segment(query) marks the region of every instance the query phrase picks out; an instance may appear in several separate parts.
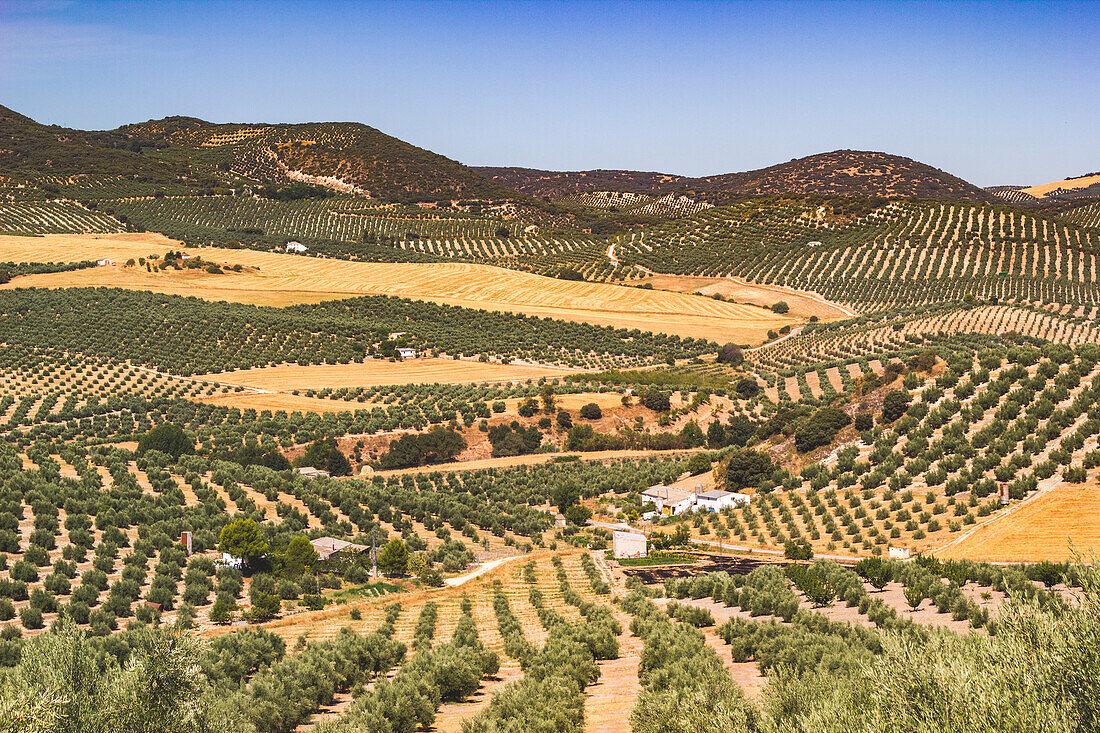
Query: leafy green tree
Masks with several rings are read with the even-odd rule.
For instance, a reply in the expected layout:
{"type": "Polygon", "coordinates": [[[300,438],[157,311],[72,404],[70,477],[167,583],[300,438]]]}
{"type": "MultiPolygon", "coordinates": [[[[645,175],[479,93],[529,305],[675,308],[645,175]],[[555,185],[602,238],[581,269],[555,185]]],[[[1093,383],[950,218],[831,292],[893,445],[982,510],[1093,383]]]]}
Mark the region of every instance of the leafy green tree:
{"type": "Polygon", "coordinates": [[[744,356],[742,350],[738,345],[731,343],[727,343],[721,347],[718,353],[716,362],[730,364],[733,366],[740,366],[744,361],[744,356]]]}
{"type": "Polygon", "coordinates": [[[409,553],[405,543],[397,538],[393,538],[378,554],[377,562],[379,570],[388,577],[395,577],[405,575],[408,567],[409,553]]]}
{"type": "Polygon", "coordinates": [[[784,301],[778,301],[771,306],[771,310],[776,313],[780,314],[784,314],[790,311],[789,305],[784,301]]]}
{"type": "Polygon", "coordinates": [[[775,465],[767,453],[750,449],[740,449],[731,453],[726,462],[725,473],[726,486],[727,490],[736,491],[743,488],[759,486],[762,482],[770,478],[775,470],[775,465]]]}
{"type": "Polygon", "coordinates": [[[269,545],[263,538],[255,521],[249,518],[238,518],[223,527],[221,531],[218,548],[221,552],[242,558],[247,564],[252,565],[269,552],[269,545]]]}
{"type": "Polygon", "coordinates": [[[194,452],[194,441],[186,435],[182,428],[170,423],[166,423],[150,430],[141,437],[138,444],[138,453],[143,454],[149,450],[155,450],[170,455],[175,458],[194,452]]]}
{"type": "Polygon", "coordinates": [[[290,577],[295,577],[304,573],[311,573],[319,558],[317,551],[306,537],[299,535],[292,538],[288,544],[283,559],[283,572],[290,577]]]}
{"type": "Polygon", "coordinates": [[[785,544],[784,551],[784,555],[787,559],[798,560],[809,560],[813,558],[813,550],[809,543],[803,539],[798,540],[788,540],[785,544]]]}
{"type": "Polygon", "coordinates": [[[910,398],[907,392],[899,389],[895,389],[888,392],[884,399],[881,417],[883,423],[892,423],[903,415],[908,409],[910,398]]]}
{"type": "Polygon", "coordinates": [[[856,563],[854,571],[874,587],[881,591],[892,578],[892,571],[890,565],[880,557],[875,556],[862,559],[856,563]]]}
{"type": "Polygon", "coordinates": [[[570,506],[564,512],[567,521],[578,526],[584,526],[592,515],[592,510],[582,504],[577,503],[570,506]]]}
{"type": "Polygon", "coordinates": [[[580,417],[586,420],[597,420],[603,418],[602,410],[598,404],[593,402],[594,403],[588,403],[582,406],[579,411],[580,417]]]}

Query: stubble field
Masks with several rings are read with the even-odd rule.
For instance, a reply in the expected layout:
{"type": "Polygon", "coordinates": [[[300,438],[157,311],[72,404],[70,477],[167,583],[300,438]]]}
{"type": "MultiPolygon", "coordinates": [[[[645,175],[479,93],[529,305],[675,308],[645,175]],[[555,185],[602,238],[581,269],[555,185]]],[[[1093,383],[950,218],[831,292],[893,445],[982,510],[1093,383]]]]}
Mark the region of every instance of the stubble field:
{"type": "MultiPolygon", "coordinates": [[[[243,265],[250,272],[213,274],[200,270],[149,272],[140,267],[109,266],[22,277],[3,287],[118,287],[261,305],[288,305],[367,295],[388,295],[479,309],[521,313],[564,320],[711,339],[719,342],[762,343],[767,332],[799,321],[755,306],[727,303],[690,294],[557,279],[489,266],[464,263],[366,263],[241,249],[203,248],[188,251],[218,265],[243,265]]],[[[181,248],[180,244],[159,234],[119,234],[115,235],[50,235],[42,237],[0,236],[0,261],[27,262],[52,262],[109,259],[117,263],[181,248]]]]}

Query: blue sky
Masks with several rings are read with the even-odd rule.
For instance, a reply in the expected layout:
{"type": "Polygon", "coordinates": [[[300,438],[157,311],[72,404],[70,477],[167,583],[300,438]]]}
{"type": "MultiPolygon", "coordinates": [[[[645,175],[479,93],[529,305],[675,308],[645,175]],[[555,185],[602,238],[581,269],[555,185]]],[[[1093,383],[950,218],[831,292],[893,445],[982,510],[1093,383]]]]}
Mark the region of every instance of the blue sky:
{"type": "Polygon", "coordinates": [[[60,0],[0,0],[0,103],[47,123],[95,130],[179,113],[221,122],[359,121],[468,164],[515,165],[552,169],[623,168],[703,175],[751,169],[822,151],[843,148],[882,150],[916,158],[982,185],[1037,183],[1100,169],[1100,3],[558,2],[67,2],[60,0]]]}

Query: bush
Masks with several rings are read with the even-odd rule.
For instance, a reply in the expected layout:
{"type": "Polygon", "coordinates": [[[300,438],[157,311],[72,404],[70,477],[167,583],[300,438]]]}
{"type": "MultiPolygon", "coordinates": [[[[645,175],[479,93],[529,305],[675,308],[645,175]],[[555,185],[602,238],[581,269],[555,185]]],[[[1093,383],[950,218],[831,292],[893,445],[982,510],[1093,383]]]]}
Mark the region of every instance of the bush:
{"type": "Polygon", "coordinates": [[[22,625],[27,629],[39,629],[43,627],[43,615],[37,608],[31,607],[26,607],[20,611],[19,615],[22,625]]]}
{"type": "Polygon", "coordinates": [[[718,353],[716,361],[719,363],[726,363],[735,366],[739,366],[744,363],[744,358],[742,350],[738,345],[731,343],[727,343],[721,347],[718,353]]]}
{"type": "Polygon", "coordinates": [[[582,419],[591,420],[597,420],[602,418],[602,410],[598,404],[593,402],[582,406],[579,411],[579,415],[582,419]]]}
{"type": "Polygon", "coordinates": [[[854,428],[860,433],[870,430],[874,427],[874,418],[872,413],[868,412],[861,412],[856,415],[854,421],[854,428]]]}
{"type": "Polygon", "coordinates": [[[815,412],[795,434],[795,447],[800,452],[806,452],[820,446],[826,445],[832,442],[839,431],[851,422],[850,417],[841,409],[830,407],[826,407],[815,412]]]}
{"type": "Polygon", "coordinates": [[[884,400],[881,418],[883,423],[892,423],[903,415],[908,409],[910,398],[908,393],[900,389],[896,389],[891,391],[886,395],[884,400]]]}
{"type": "Polygon", "coordinates": [[[778,301],[770,307],[772,311],[778,314],[784,314],[789,312],[789,305],[784,301],[778,301]]]}

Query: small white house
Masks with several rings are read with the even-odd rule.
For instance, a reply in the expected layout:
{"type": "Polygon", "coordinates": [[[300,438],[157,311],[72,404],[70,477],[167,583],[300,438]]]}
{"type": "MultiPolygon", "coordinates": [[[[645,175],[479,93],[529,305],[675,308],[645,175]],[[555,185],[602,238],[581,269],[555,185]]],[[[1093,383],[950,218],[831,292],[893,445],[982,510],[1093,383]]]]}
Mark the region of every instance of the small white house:
{"type": "Polygon", "coordinates": [[[107,266],[115,264],[111,259],[107,258],[104,258],[96,260],[96,266],[107,266]]]}
{"type": "Polygon", "coordinates": [[[822,246],[822,242],[818,241],[811,241],[807,243],[808,248],[809,247],[817,247],[822,246]]]}
{"type": "Polygon", "coordinates": [[[290,253],[304,253],[307,251],[307,247],[299,242],[295,241],[291,241],[286,244],[285,252],[290,253]]]}
{"type": "Polygon", "coordinates": [[[417,352],[415,348],[407,347],[398,347],[396,351],[398,355],[401,359],[413,359],[417,358],[417,352]]]}
{"type": "Polygon", "coordinates": [[[717,489],[713,489],[708,491],[702,492],[697,495],[696,503],[698,508],[716,512],[727,508],[731,508],[739,505],[749,503],[750,497],[746,494],[731,492],[717,489]]]}
{"type": "Polygon", "coordinates": [[[690,510],[695,505],[696,493],[662,485],[657,485],[647,489],[641,493],[643,503],[648,502],[653,502],[658,513],[667,516],[678,515],[690,510]]]}
{"type": "Polygon", "coordinates": [[[629,558],[646,557],[648,550],[648,541],[645,535],[633,532],[615,531],[613,534],[613,540],[612,544],[613,554],[616,558],[629,558]]]}
{"type": "Polygon", "coordinates": [[[888,551],[888,557],[891,559],[896,559],[905,560],[910,558],[911,553],[909,548],[899,547],[890,547],[888,551]]]}

